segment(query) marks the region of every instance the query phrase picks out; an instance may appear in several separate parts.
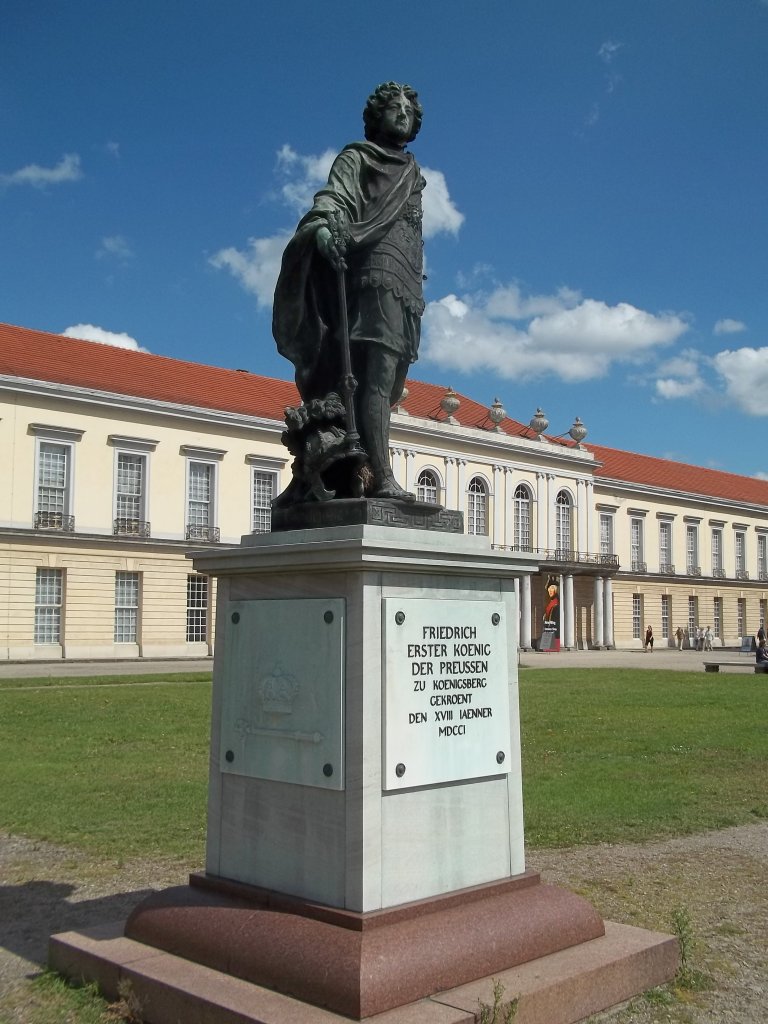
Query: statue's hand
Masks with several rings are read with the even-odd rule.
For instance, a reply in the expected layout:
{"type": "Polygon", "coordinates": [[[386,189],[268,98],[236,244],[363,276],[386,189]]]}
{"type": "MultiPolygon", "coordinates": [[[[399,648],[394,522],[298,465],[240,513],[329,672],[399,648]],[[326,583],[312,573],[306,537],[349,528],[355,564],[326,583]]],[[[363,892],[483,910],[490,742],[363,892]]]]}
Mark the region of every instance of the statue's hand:
{"type": "Polygon", "coordinates": [[[332,234],[328,227],[322,225],[317,230],[315,237],[317,247],[322,256],[330,262],[334,269],[338,269],[342,259],[332,234]]]}

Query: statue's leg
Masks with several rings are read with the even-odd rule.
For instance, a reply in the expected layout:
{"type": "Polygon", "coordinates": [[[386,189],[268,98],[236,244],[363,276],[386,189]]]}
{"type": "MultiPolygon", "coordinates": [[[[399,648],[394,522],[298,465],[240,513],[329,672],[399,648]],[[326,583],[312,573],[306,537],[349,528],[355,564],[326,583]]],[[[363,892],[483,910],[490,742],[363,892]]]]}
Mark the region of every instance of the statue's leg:
{"type": "Polygon", "coordinates": [[[397,380],[401,392],[407,366],[397,353],[379,344],[362,342],[355,345],[355,373],[359,381],[357,395],[358,428],[374,474],[374,496],[395,498],[410,501],[415,500],[415,495],[403,489],[396,481],[392,472],[389,456],[390,407],[397,380]]]}

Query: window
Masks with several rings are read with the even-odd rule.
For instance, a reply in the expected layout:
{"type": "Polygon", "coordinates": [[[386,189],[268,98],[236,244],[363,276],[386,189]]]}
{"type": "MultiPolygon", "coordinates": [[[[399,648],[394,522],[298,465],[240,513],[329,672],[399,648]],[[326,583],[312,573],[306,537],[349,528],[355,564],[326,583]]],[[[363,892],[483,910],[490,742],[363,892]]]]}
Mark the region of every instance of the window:
{"type": "Polygon", "coordinates": [[[661,596],[661,635],[662,639],[669,639],[670,635],[671,605],[671,596],[667,594],[661,596]]]}
{"type": "Polygon", "coordinates": [[[711,538],[712,575],[716,578],[724,578],[722,550],[723,552],[722,537],[722,529],[718,528],[713,528],[711,538]]]}
{"type": "Polygon", "coordinates": [[[518,550],[531,551],[531,498],[529,489],[522,485],[518,485],[514,493],[514,540],[515,546],[518,550]]]}
{"type": "Polygon", "coordinates": [[[700,575],[700,569],[698,555],[698,525],[688,523],[686,527],[686,571],[688,575],[700,575]]]}
{"type": "Polygon", "coordinates": [[[468,491],[468,507],[467,532],[472,535],[488,535],[488,492],[484,481],[478,477],[473,477],[469,484],[468,491]]]}
{"type": "Polygon", "coordinates": [[[766,607],[767,603],[765,599],[760,599],[759,604],[759,620],[758,627],[765,629],[766,621],[766,607]]]}
{"type": "Polygon", "coordinates": [[[186,642],[208,642],[209,597],[209,578],[203,575],[191,574],[187,576],[186,642]]]}
{"type": "Polygon", "coordinates": [[[631,519],[630,548],[631,567],[633,571],[639,571],[644,572],[646,568],[644,557],[644,520],[637,518],[631,519]]]}
{"type": "Polygon", "coordinates": [[[146,474],[146,455],[126,452],[119,452],[117,456],[117,471],[114,533],[133,536],[149,536],[149,524],[145,522],[146,474]]]}
{"type": "Polygon", "coordinates": [[[659,524],[659,555],[660,571],[668,573],[674,571],[672,560],[672,522],[662,520],[659,524]]]}
{"type": "Polygon", "coordinates": [[[632,635],[634,639],[641,639],[642,633],[642,595],[636,594],[632,594],[632,635]]]}
{"type": "Polygon", "coordinates": [[[715,597],[713,600],[713,632],[715,637],[719,639],[722,637],[722,597],[715,597]]]}
{"type": "Polygon", "coordinates": [[[691,637],[695,636],[695,631],[698,625],[698,599],[694,596],[688,596],[688,632],[691,637]]]}
{"type": "Polygon", "coordinates": [[[746,598],[739,598],[737,601],[737,634],[740,638],[746,635],[746,598]]]}
{"type": "Polygon", "coordinates": [[[139,585],[139,573],[135,572],[117,571],[115,577],[115,602],[114,643],[137,643],[138,635],[139,585]]]}
{"type": "Polygon", "coordinates": [[[416,495],[418,501],[433,504],[438,504],[439,484],[436,475],[430,470],[423,470],[419,475],[417,480],[416,495]]]}
{"type": "Polygon", "coordinates": [[[768,539],[765,534],[758,534],[757,538],[758,558],[758,579],[764,581],[768,579],[768,539]]]}
{"type": "Polygon", "coordinates": [[[186,540],[217,541],[220,533],[215,526],[215,510],[214,506],[215,490],[215,464],[207,462],[189,461],[187,483],[187,515],[186,540]]]}
{"type": "Polygon", "coordinates": [[[556,505],[556,548],[568,557],[571,552],[572,545],[571,510],[571,500],[568,492],[562,491],[557,494],[556,505]]]}
{"type": "Polygon", "coordinates": [[[61,644],[61,626],[63,587],[63,570],[57,569],[41,569],[36,569],[34,636],[34,644],[61,644]]]}
{"type": "Polygon", "coordinates": [[[35,529],[52,529],[70,531],[74,529],[74,519],[69,516],[70,504],[70,478],[72,449],[70,445],[41,441],[38,447],[37,490],[35,516],[35,529]]]}
{"type": "Polygon", "coordinates": [[[270,471],[266,471],[254,468],[252,479],[252,533],[267,533],[271,531],[271,503],[276,493],[276,474],[270,471]]]}
{"type": "Polygon", "coordinates": [[[737,578],[743,578],[746,571],[746,559],[745,555],[746,543],[746,536],[744,532],[740,531],[736,531],[734,535],[735,564],[736,574],[737,578]]]}
{"type": "Polygon", "coordinates": [[[600,554],[609,555],[614,553],[613,546],[613,516],[605,513],[600,513],[600,554]]]}

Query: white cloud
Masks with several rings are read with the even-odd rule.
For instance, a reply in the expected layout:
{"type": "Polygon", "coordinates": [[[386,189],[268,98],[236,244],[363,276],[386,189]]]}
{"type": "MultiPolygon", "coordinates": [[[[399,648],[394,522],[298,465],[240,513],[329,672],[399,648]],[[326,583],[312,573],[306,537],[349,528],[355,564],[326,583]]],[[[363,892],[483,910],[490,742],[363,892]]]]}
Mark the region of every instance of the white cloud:
{"type": "Polygon", "coordinates": [[[445,177],[442,172],[424,167],[422,171],[427,184],[423,194],[423,234],[425,238],[430,238],[442,233],[457,234],[465,218],[452,201],[450,197],[445,177]]]}
{"type": "Polygon", "coordinates": [[[717,335],[738,333],[747,330],[747,325],[741,321],[729,318],[725,318],[717,321],[714,326],[713,333],[717,335]]]}
{"type": "Polygon", "coordinates": [[[614,362],[638,362],[655,349],[672,343],[687,330],[687,323],[677,315],[667,313],[654,315],[623,302],[611,307],[604,302],[584,298],[567,287],[552,296],[523,296],[517,284],[496,289],[491,295],[447,296],[428,305],[424,321],[423,357],[442,367],[466,371],[489,370],[506,379],[529,380],[553,374],[565,381],[572,382],[605,377],[614,362]]]}
{"type": "Polygon", "coordinates": [[[233,247],[222,249],[209,259],[209,263],[215,268],[228,270],[247,292],[255,296],[259,307],[268,307],[272,304],[275,286],[280,268],[283,251],[291,235],[289,230],[270,237],[249,239],[245,250],[241,251],[233,247]]]}
{"type": "Polygon", "coordinates": [[[277,153],[277,168],[279,173],[287,179],[280,188],[280,194],[284,202],[288,206],[298,215],[302,215],[311,207],[314,195],[327,181],[329,172],[336,154],[331,148],[318,155],[302,155],[285,143],[277,153]]]}
{"type": "Polygon", "coordinates": [[[656,394],[661,398],[671,400],[685,398],[689,398],[705,390],[705,384],[699,377],[688,379],[662,378],[656,380],[656,394]]]}
{"type": "Polygon", "coordinates": [[[0,185],[28,185],[42,189],[49,185],[59,184],[65,182],[75,182],[83,177],[78,154],[65,154],[56,166],[52,168],[45,168],[35,164],[28,165],[10,174],[0,174],[0,185]]]}
{"type": "MultiPolygon", "coordinates": [[[[761,480],[768,480],[768,473],[766,472],[760,471],[754,474],[754,478],[761,480]]],[[[767,5],[768,4],[768,0],[766,0],[767,5]]]]}
{"type": "Polygon", "coordinates": [[[712,358],[712,364],[722,380],[727,399],[745,413],[756,416],[768,416],[768,406],[765,401],[765,395],[768,388],[768,348],[764,347],[759,349],[746,347],[738,350],[725,350],[718,353],[712,358]]]}
{"type": "Polygon", "coordinates": [[[96,255],[99,259],[111,256],[123,261],[129,260],[135,256],[135,254],[122,234],[121,235],[107,236],[102,238],[100,247],[97,251],[96,255]]]}
{"type": "Polygon", "coordinates": [[[106,151],[112,156],[117,159],[121,158],[120,157],[120,144],[115,141],[108,141],[105,145],[106,151]]]}
{"type": "Polygon", "coordinates": [[[65,337],[74,338],[136,351],[147,352],[136,340],[127,334],[112,332],[92,324],[81,323],[67,328],[61,333],[65,337]]]}
{"type": "Polygon", "coordinates": [[[623,46],[624,44],[610,40],[607,40],[602,43],[598,51],[598,56],[607,64],[612,63],[616,56],[623,46]]]}

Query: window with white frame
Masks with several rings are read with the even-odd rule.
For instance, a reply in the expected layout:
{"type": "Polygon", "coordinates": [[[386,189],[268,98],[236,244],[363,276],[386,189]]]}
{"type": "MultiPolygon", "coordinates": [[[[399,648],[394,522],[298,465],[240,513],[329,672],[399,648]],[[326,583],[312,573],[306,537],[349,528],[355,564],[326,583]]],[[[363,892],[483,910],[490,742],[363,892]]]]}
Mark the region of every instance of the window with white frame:
{"type": "Polygon", "coordinates": [[[737,576],[746,572],[746,534],[742,531],[736,531],[734,535],[735,568],[737,576]]]}
{"type": "Polygon", "coordinates": [[[638,594],[632,594],[632,635],[634,639],[640,639],[642,634],[642,595],[638,594]]]}
{"type": "Polygon", "coordinates": [[[261,469],[254,467],[252,471],[252,533],[267,533],[271,531],[271,502],[276,495],[277,485],[277,476],[275,472],[261,469]]]}
{"type": "Polygon", "coordinates": [[[139,597],[140,588],[139,572],[117,571],[115,575],[114,643],[137,643],[138,637],[139,597]]]}
{"type": "Polygon", "coordinates": [[[61,644],[61,636],[63,593],[63,569],[39,568],[36,570],[35,593],[34,644],[61,644]]]}
{"type": "Polygon", "coordinates": [[[672,564],[672,523],[662,519],[659,523],[659,560],[661,572],[667,572],[671,570],[672,564]]]}
{"type": "Polygon", "coordinates": [[[712,575],[716,578],[722,578],[724,574],[723,571],[723,533],[722,528],[716,527],[712,529],[711,538],[711,547],[712,575]]]}
{"type": "Polygon", "coordinates": [[[609,555],[614,554],[614,518],[612,514],[604,513],[601,512],[599,520],[600,538],[600,554],[605,555],[609,555]]]}
{"type": "Polygon", "coordinates": [[[740,638],[746,635],[746,598],[737,598],[737,634],[740,638]]]}
{"type": "Polygon", "coordinates": [[[433,504],[438,504],[439,484],[437,477],[433,471],[426,469],[421,471],[417,479],[416,494],[418,501],[433,504]]]}
{"type": "Polygon", "coordinates": [[[29,431],[37,436],[35,462],[34,529],[74,532],[74,517],[72,513],[72,489],[75,443],[81,439],[84,431],[71,428],[49,426],[35,423],[29,425],[29,431]]]}
{"type": "Polygon", "coordinates": [[[115,513],[115,529],[118,534],[141,535],[144,531],[145,524],[146,490],[146,455],[127,452],[118,452],[117,459],[115,513]]]}
{"type": "Polygon", "coordinates": [[[767,603],[765,599],[759,599],[759,619],[758,628],[762,628],[765,629],[766,621],[766,607],[767,603]]]}
{"type": "Polygon", "coordinates": [[[209,596],[210,590],[208,577],[200,574],[188,574],[187,579],[186,639],[186,641],[192,643],[207,642],[209,629],[209,596]]]}
{"type": "Polygon", "coordinates": [[[669,639],[670,635],[671,607],[671,595],[663,594],[661,597],[661,635],[662,639],[669,639]]]}
{"type": "Polygon", "coordinates": [[[722,618],[723,600],[720,596],[713,598],[713,633],[716,638],[720,639],[722,636],[722,618]]]}
{"type": "Polygon", "coordinates": [[[768,537],[761,533],[757,535],[757,542],[758,562],[757,566],[758,572],[758,580],[764,581],[768,579],[768,537]]]}
{"type": "Polygon", "coordinates": [[[640,518],[632,518],[630,524],[630,549],[631,567],[633,571],[645,571],[644,550],[644,520],[640,518]]]}
{"type": "Polygon", "coordinates": [[[187,485],[187,510],[186,539],[209,541],[214,539],[213,534],[215,526],[215,490],[216,467],[214,463],[189,460],[188,464],[187,485]]]}
{"type": "Polygon", "coordinates": [[[556,548],[567,556],[572,551],[572,504],[570,495],[565,491],[559,491],[556,500],[556,548]]]}
{"type": "Polygon", "coordinates": [[[688,628],[689,636],[695,637],[695,632],[698,625],[698,600],[696,596],[688,596],[688,628]]]}
{"type": "Polygon", "coordinates": [[[518,550],[527,551],[532,551],[531,530],[531,493],[525,485],[520,484],[516,488],[514,494],[514,540],[515,546],[518,550]]]}
{"type": "Polygon", "coordinates": [[[689,522],[686,526],[686,572],[690,575],[698,575],[700,571],[698,556],[698,526],[689,522]]]}
{"type": "Polygon", "coordinates": [[[473,535],[488,535],[488,490],[485,482],[479,477],[473,477],[469,483],[468,494],[467,533],[473,535]]]}

